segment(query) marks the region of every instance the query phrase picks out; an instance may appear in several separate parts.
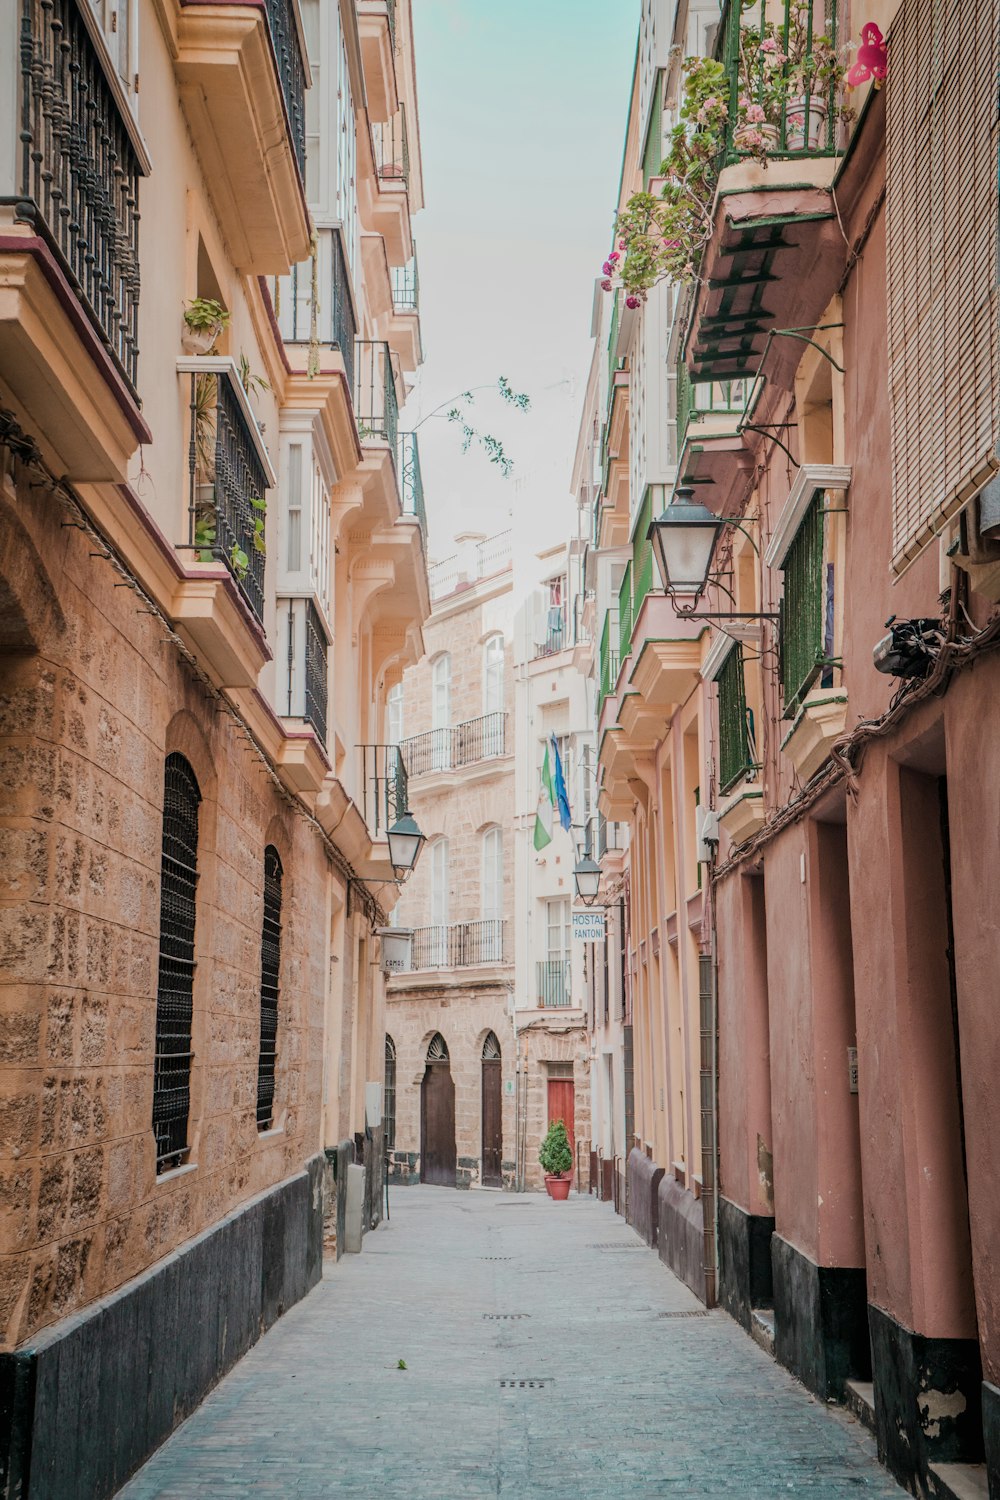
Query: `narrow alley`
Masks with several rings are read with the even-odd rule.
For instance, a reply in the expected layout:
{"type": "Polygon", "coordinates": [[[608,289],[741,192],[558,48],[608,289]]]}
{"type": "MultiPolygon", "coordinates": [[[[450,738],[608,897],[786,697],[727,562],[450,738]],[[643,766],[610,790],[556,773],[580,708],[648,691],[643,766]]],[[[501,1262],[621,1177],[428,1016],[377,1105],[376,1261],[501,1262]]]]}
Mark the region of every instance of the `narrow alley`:
{"type": "Polygon", "coordinates": [[[720,1311],[708,1312],[604,1204],[575,1195],[563,1206],[542,1197],[415,1187],[393,1195],[390,1219],[367,1239],[363,1255],[347,1257],[275,1325],[121,1493],[121,1500],[186,1500],[190,1497],[396,1497],[401,1500],[472,1500],[476,1497],[564,1497],[568,1500],[673,1495],[699,1500],[739,1493],[756,1500],[798,1493],[816,1497],[902,1495],[878,1461],[866,1430],[839,1409],[825,1409],[720,1311]]]}

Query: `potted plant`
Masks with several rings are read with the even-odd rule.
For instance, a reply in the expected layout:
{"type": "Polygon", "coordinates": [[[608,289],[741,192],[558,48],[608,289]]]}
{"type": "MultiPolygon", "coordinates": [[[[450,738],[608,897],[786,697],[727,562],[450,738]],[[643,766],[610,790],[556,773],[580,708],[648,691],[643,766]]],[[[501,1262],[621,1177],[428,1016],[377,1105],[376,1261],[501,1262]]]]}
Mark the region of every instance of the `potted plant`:
{"type": "Polygon", "coordinates": [[[568,1197],[572,1180],[573,1156],[564,1122],[557,1119],[551,1123],[539,1151],[539,1160],[544,1170],[546,1190],[553,1199],[564,1202],[568,1197]]]}
{"type": "Polygon", "coordinates": [[[198,297],[189,301],[184,312],[185,331],[182,336],[182,345],[186,353],[200,355],[211,353],[219,337],[228,325],[231,315],[218,300],[198,297]]]}

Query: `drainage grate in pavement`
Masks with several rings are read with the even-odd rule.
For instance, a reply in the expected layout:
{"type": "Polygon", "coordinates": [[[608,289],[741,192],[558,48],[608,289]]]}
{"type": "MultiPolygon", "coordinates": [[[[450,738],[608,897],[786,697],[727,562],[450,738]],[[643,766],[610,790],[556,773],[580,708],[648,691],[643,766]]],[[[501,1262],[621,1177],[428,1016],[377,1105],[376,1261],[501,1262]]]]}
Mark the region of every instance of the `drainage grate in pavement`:
{"type": "Polygon", "coordinates": [[[479,1259],[488,1262],[508,1262],[513,1258],[509,1256],[484,1256],[479,1259]]]}
{"type": "Polygon", "coordinates": [[[530,1314],[514,1312],[515,1313],[483,1313],[483,1320],[516,1320],[530,1318],[530,1314]]]}
{"type": "Polygon", "coordinates": [[[604,1251],[621,1251],[646,1250],[648,1247],[640,1243],[616,1242],[600,1242],[590,1244],[588,1248],[604,1251]]]}
{"type": "Polygon", "coordinates": [[[533,1390],[550,1387],[553,1383],[552,1378],[500,1378],[499,1383],[501,1389],[529,1389],[533,1390]]]}
{"type": "Polygon", "coordinates": [[[709,1312],[706,1308],[697,1310],[662,1311],[657,1314],[658,1318],[663,1319],[704,1318],[709,1316],[709,1312]]]}

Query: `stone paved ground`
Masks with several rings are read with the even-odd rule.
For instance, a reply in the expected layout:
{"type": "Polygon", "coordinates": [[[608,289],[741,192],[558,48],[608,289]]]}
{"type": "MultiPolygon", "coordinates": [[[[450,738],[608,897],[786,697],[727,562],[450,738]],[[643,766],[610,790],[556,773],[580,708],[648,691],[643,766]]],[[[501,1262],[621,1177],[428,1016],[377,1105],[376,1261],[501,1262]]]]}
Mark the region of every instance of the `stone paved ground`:
{"type": "Polygon", "coordinates": [[[822,1407],[721,1312],[684,1318],[701,1306],[607,1206],[583,1196],[560,1206],[545,1197],[414,1187],[392,1194],[392,1220],[367,1237],[362,1255],[343,1259],[314,1291],[275,1326],[120,1494],[120,1500],[213,1500],[239,1496],[310,1500],[377,1497],[412,1500],[544,1497],[577,1500],[663,1496],[699,1500],[739,1494],[752,1500],[796,1494],[824,1500],[865,1494],[883,1500],[903,1494],[878,1465],[870,1437],[851,1417],[822,1407]],[[544,1386],[503,1388],[504,1380],[545,1380],[544,1386]]]}

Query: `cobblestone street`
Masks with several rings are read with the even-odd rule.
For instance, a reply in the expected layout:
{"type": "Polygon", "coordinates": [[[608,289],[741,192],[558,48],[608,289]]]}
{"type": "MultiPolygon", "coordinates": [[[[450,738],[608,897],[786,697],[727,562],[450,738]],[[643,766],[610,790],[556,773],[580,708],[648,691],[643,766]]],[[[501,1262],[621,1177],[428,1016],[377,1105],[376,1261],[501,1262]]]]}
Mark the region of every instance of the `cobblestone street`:
{"type": "Polygon", "coordinates": [[[862,1427],[839,1411],[825,1410],[721,1312],[707,1313],[606,1205],[584,1197],[559,1206],[542,1197],[413,1187],[393,1194],[390,1221],[366,1239],[362,1255],[343,1259],[308,1297],[284,1316],[120,1494],[126,1500],[184,1500],[220,1496],[397,1497],[401,1500],[471,1500],[475,1497],[628,1497],[807,1496],[903,1495],[876,1461],[873,1442],[862,1427]]]}

